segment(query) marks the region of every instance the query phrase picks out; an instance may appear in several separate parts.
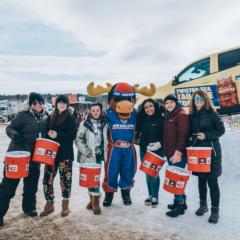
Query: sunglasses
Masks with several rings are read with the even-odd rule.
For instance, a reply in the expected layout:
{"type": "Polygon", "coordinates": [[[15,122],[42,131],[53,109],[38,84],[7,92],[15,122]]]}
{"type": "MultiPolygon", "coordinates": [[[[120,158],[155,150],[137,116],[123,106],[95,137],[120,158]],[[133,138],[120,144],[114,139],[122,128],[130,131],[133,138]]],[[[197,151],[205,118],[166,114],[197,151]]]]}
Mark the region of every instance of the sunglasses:
{"type": "Polygon", "coordinates": [[[200,101],[204,101],[204,98],[200,96],[198,97],[199,96],[195,96],[194,99],[195,102],[200,101]]]}
{"type": "Polygon", "coordinates": [[[42,105],[40,106],[45,105],[43,104],[45,103],[40,101],[40,102],[36,100],[31,104],[35,106],[38,105],[42,105]]]}

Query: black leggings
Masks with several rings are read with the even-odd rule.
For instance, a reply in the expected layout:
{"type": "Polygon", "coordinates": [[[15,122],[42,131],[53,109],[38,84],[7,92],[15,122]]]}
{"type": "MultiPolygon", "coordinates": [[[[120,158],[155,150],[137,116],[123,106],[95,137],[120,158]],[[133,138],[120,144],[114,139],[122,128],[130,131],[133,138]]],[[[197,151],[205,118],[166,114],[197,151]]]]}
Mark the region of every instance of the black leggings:
{"type": "Polygon", "coordinates": [[[217,177],[213,177],[206,175],[202,175],[198,177],[198,184],[200,201],[206,202],[207,200],[207,183],[208,185],[210,190],[210,194],[211,202],[212,207],[219,207],[220,191],[218,183],[218,179],[217,177]]]}

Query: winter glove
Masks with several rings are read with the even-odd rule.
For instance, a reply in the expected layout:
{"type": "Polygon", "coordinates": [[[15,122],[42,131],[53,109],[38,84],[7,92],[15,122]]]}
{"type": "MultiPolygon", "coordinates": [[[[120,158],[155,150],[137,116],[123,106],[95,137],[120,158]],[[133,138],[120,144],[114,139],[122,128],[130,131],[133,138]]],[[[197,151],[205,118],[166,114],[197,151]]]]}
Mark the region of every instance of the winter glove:
{"type": "Polygon", "coordinates": [[[154,151],[156,151],[160,149],[161,147],[161,143],[159,142],[153,142],[155,143],[151,143],[147,146],[147,150],[154,151]]]}

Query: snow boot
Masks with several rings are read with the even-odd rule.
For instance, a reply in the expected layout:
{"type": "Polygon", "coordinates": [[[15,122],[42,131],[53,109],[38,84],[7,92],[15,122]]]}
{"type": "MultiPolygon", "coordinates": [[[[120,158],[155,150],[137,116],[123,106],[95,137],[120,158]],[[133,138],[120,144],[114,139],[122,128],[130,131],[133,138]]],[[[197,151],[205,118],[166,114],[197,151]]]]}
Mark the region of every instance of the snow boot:
{"type": "Polygon", "coordinates": [[[95,215],[100,215],[101,214],[100,203],[99,205],[100,200],[100,196],[92,196],[92,208],[95,215]]]}
{"type": "Polygon", "coordinates": [[[69,208],[69,200],[67,199],[63,199],[62,202],[62,209],[61,216],[64,217],[68,215],[70,211],[69,208]]]}
{"type": "Polygon", "coordinates": [[[184,200],[180,201],[175,202],[175,204],[172,210],[167,212],[166,215],[170,217],[178,217],[179,215],[183,215],[185,213],[184,206],[184,200]]]}
{"type": "Polygon", "coordinates": [[[132,203],[130,195],[130,189],[121,189],[121,193],[124,205],[128,206],[129,205],[133,204],[132,203]]]}
{"type": "Polygon", "coordinates": [[[32,210],[30,211],[24,211],[25,214],[30,217],[37,217],[38,214],[36,210],[32,210]]]}
{"type": "Polygon", "coordinates": [[[43,211],[40,213],[40,217],[44,217],[49,215],[50,214],[54,211],[54,206],[53,202],[47,201],[43,211]]]}
{"type": "Polygon", "coordinates": [[[217,207],[212,207],[211,210],[211,214],[208,221],[210,222],[208,223],[213,223],[214,224],[218,223],[218,220],[220,216],[219,215],[219,208],[217,207]]]}
{"type": "MultiPolygon", "coordinates": [[[[174,204],[168,204],[167,208],[168,206],[168,209],[171,209],[171,211],[174,207],[176,203],[175,199],[173,203],[174,204]]],[[[184,210],[188,209],[187,208],[186,200],[186,196],[184,194],[184,210]]]]}
{"type": "Polygon", "coordinates": [[[88,210],[92,210],[93,209],[92,204],[92,195],[89,195],[90,199],[90,200],[86,207],[88,210]]]}
{"type": "Polygon", "coordinates": [[[111,206],[114,194],[114,192],[105,192],[105,198],[103,202],[103,206],[106,207],[110,207],[111,206]]]}
{"type": "Polygon", "coordinates": [[[151,206],[152,208],[156,208],[157,207],[159,202],[158,199],[158,198],[153,197],[152,199],[151,206]]]}
{"type": "Polygon", "coordinates": [[[152,198],[153,197],[149,196],[145,199],[144,204],[144,205],[149,206],[151,206],[152,200],[152,198]]]}
{"type": "Polygon", "coordinates": [[[196,210],[195,214],[198,216],[203,216],[207,211],[208,213],[208,209],[207,202],[203,201],[200,201],[200,207],[196,210]]]}
{"type": "Polygon", "coordinates": [[[0,226],[1,228],[4,224],[3,217],[0,217],[0,226]]]}

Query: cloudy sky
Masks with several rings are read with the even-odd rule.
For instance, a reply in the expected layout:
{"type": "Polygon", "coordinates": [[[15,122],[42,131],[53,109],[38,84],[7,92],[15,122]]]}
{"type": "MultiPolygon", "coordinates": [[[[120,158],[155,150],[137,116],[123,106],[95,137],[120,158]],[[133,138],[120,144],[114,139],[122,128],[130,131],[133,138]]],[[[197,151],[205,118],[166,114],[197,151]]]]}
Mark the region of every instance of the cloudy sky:
{"type": "Polygon", "coordinates": [[[0,94],[17,93],[27,93],[34,90],[41,92],[86,92],[86,86],[90,80],[99,83],[125,81],[145,85],[152,82],[158,86],[170,80],[178,71],[193,60],[211,53],[240,45],[240,20],[239,16],[240,8],[240,0],[234,0],[124,0],[118,1],[112,0],[0,0],[0,94]]]}

